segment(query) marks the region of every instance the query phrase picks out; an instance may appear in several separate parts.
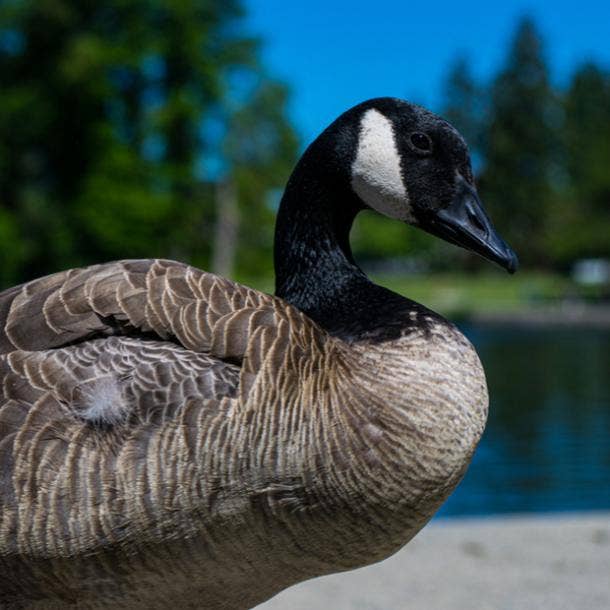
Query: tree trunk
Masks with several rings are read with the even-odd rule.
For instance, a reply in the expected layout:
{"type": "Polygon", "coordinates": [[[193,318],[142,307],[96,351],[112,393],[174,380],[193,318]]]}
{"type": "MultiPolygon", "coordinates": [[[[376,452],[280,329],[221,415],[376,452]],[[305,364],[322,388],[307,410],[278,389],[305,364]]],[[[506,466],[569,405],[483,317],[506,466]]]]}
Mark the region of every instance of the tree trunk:
{"type": "Polygon", "coordinates": [[[216,217],[211,266],[212,272],[221,276],[230,277],[233,272],[238,242],[239,212],[236,188],[232,180],[228,179],[218,183],[216,191],[216,217]]]}

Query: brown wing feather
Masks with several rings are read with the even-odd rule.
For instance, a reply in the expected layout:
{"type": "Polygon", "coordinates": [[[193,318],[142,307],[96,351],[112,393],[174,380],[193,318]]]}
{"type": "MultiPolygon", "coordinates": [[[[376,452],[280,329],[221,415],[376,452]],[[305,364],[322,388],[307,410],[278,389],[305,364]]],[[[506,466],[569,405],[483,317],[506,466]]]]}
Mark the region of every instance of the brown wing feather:
{"type": "Polygon", "coordinates": [[[79,405],[88,404],[87,413],[94,414],[96,405],[100,407],[100,417],[104,420],[103,405],[107,403],[111,419],[119,416],[123,387],[116,378],[132,374],[144,357],[154,360],[154,377],[148,389],[143,387],[130,390],[132,394],[127,411],[131,412],[134,401],[145,400],[155,405],[184,404],[188,394],[166,387],[172,375],[201,398],[212,401],[231,394],[245,404],[256,380],[264,368],[277,371],[289,347],[293,361],[296,353],[304,355],[315,345],[324,342],[326,334],[305,316],[279,299],[181,263],[163,260],[134,260],[116,262],[58,273],[8,290],[0,294],[0,353],[8,356],[4,378],[4,400],[16,399],[33,404],[42,393],[51,392],[54,398],[78,411],[79,405]],[[180,351],[206,355],[200,362],[185,362],[176,350],[176,342],[186,349],[180,351]],[[204,367],[208,385],[193,387],[193,372],[204,367]],[[168,354],[151,353],[150,336],[174,342],[159,343],[158,350],[168,350],[168,354]],[[134,335],[133,340],[111,341],[114,335],[134,335]],[[92,406],[86,399],[94,394],[100,398],[92,406]],[[172,371],[164,360],[172,361],[172,371]]]}
{"type": "Polygon", "coordinates": [[[114,419],[135,418],[141,421],[156,417],[159,412],[181,408],[189,399],[196,398],[219,400],[225,397],[236,397],[240,371],[238,366],[220,361],[208,355],[192,352],[173,344],[157,341],[145,341],[124,337],[110,337],[54,350],[36,351],[17,350],[0,357],[0,384],[3,389],[3,399],[31,405],[44,394],[49,394],[64,408],[65,414],[80,416],[88,421],[104,420],[104,413],[114,419]]]}
{"type": "Polygon", "coordinates": [[[259,434],[271,432],[264,420],[283,416],[279,405],[300,404],[297,393],[308,373],[308,359],[321,360],[318,348],[326,337],[309,319],[280,300],[180,264],[161,261],[136,261],[110,264],[62,273],[12,289],[0,295],[0,305],[5,313],[0,340],[4,354],[0,354],[0,548],[7,555],[53,556],[85,552],[121,540],[141,541],[145,533],[157,541],[176,536],[177,526],[191,527],[187,511],[172,510],[173,503],[203,492],[213,504],[219,479],[242,480],[232,469],[243,462],[242,453],[259,434]],[[147,471],[163,467],[163,477],[148,477],[147,471]],[[129,509],[129,529],[120,525],[129,509]],[[260,422],[257,426],[242,425],[251,418],[260,422]],[[148,490],[148,482],[164,480],[148,490]],[[28,514],[20,513],[19,506],[27,506],[28,514]],[[87,529],[79,536],[73,527],[87,529]],[[140,333],[155,333],[156,340],[140,333]],[[159,534],[157,523],[166,523],[159,534]]]}
{"type": "Polygon", "coordinates": [[[116,262],[58,273],[8,290],[0,294],[0,353],[7,353],[16,349],[35,350],[54,348],[98,336],[131,333],[153,333],[162,339],[174,338],[187,349],[209,353],[220,358],[241,358],[248,343],[248,337],[259,324],[272,325],[285,316],[283,309],[287,307],[282,301],[225,279],[178,262],[159,260],[137,260],[116,262]]]}

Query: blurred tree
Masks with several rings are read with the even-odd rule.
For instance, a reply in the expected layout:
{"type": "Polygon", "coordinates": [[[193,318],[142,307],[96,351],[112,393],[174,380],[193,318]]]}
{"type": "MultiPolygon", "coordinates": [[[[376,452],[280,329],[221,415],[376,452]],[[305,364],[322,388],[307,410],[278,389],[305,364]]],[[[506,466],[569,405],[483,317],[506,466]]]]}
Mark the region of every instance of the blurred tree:
{"type": "Polygon", "coordinates": [[[464,56],[460,56],[451,64],[446,80],[444,90],[444,106],[441,115],[457,128],[467,141],[474,162],[476,174],[480,162],[488,109],[486,91],[475,81],[468,59],[464,56]]]}
{"type": "MultiPolygon", "coordinates": [[[[287,176],[276,174],[294,160],[295,146],[256,151],[244,162],[260,166],[274,165],[275,171],[258,172],[256,184],[237,179],[237,173],[246,170],[233,164],[228,150],[222,150],[209,127],[210,120],[229,121],[236,117],[221,112],[231,94],[228,85],[230,73],[258,81],[257,91],[277,87],[266,79],[258,58],[258,41],[240,32],[241,1],[237,0],[198,2],[194,0],[105,0],[95,3],[78,0],[8,0],[0,5],[0,81],[4,95],[0,99],[0,237],[4,237],[0,282],[7,284],[68,266],[121,257],[174,256],[205,266],[209,261],[215,215],[216,181],[226,178],[211,166],[231,167],[230,175],[239,183],[239,199],[256,200],[259,209],[267,191],[278,187],[287,176]]],[[[285,116],[285,90],[281,105],[260,122],[252,121],[245,139],[263,141],[268,130],[275,130],[296,141],[285,116]]],[[[225,134],[230,127],[225,123],[220,130],[225,134]]]]}
{"type": "MultiPolygon", "coordinates": [[[[474,78],[469,61],[465,56],[458,56],[450,66],[446,79],[444,89],[444,104],[441,114],[445,118],[460,131],[468,145],[475,175],[478,175],[483,164],[483,154],[485,147],[485,139],[489,122],[488,93],[485,87],[481,86],[474,78]]],[[[457,266],[471,268],[479,266],[480,261],[467,252],[446,247],[445,244],[438,243],[435,248],[438,260],[444,266],[457,266]]]]}
{"type": "Polygon", "coordinates": [[[356,261],[370,271],[382,273],[399,274],[431,264],[436,267],[443,267],[446,263],[447,250],[439,240],[404,223],[392,223],[375,211],[367,210],[357,216],[351,233],[351,245],[356,261]]]}
{"type": "Polygon", "coordinates": [[[550,261],[546,245],[546,225],[550,212],[550,204],[553,197],[552,177],[557,149],[557,135],[560,128],[560,115],[556,109],[556,99],[549,81],[548,69],[543,51],[543,44],[535,24],[528,18],[524,18],[518,25],[508,56],[507,63],[492,83],[490,114],[484,149],[484,167],[480,182],[480,191],[497,226],[525,263],[543,266],[550,261]]]}
{"type": "Polygon", "coordinates": [[[575,72],[564,98],[564,115],[565,119],[563,148],[564,152],[565,182],[564,195],[560,200],[553,216],[550,244],[554,257],[564,265],[579,257],[610,257],[610,74],[593,63],[586,63],[575,72]]]}
{"type": "Polygon", "coordinates": [[[270,274],[272,270],[272,252],[274,220],[281,193],[288,176],[295,163],[298,150],[297,138],[287,118],[288,91],[283,84],[267,79],[256,79],[251,88],[242,99],[230,105],[225,121],[227,129],[222,148],[227,170],[227,179],[233,186],[239,206],[240,229],[235,232],[240,238],[231,244],[228,240],[217,241],[217,249],[222,248],[226,250],[225,259],[231,258],[231,250],[238,259],[240,272],[249,276],[270,274]]]}
{"type": "Polygon", "coordinates": [[[47,271],[50,260],[58,266],[70,265],[80,237],[75,225],[74,202],[88,173],[106,144],[106,135],[103,130],[104,110],[108,92],[100,72],[105,60],[106,48],[101,36],[92,36],[89,26],[90,15],[77,3],[43,0],[39,2],[4,2],[0,14],[0,78],[3,94],[0,100],[0,194],[6,225],[13,227],[15,240],[2,245],[12,263],[7,269],[1,264],[2,281],[13,281],[17,274],[24,278],[47,271]],[[56,205],[59,200],[63,202],[60,214],[56,205]]]}

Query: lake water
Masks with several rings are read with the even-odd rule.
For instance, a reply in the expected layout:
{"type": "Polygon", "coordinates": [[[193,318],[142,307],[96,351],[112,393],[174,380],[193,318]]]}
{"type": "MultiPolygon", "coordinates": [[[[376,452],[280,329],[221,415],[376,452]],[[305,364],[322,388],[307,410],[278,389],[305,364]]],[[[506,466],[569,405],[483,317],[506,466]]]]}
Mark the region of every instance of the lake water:
{"type": "Polygon", "coordinates": [[[464,331],[476,347],[486,371],[490,395],[490,412],[487,428],[466,477],[438,514],[442,516],[473,515],[497,513],[571,511],[610,509],[610,331],[556,328],[536,329],[485,327],[463,327],[464,331]]]}

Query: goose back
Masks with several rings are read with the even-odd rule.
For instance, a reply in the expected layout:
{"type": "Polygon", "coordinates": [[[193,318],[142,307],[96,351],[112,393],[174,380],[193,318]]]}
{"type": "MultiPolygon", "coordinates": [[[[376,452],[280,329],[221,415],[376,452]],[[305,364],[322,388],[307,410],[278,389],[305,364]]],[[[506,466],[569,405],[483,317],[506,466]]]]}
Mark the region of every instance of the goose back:
{"type": "Polygon", "coordinates": [[[49,600],[86,607],[167,607],[170,601],[183,607],[248,608],[297,581],[378,561],[398,549],[420,529],[461,478],[484,425],[487,404],[484,378],[473,347],[450,325],[433,316],[418,326],[407,325],[390,340],[379,341],[379,336],[352,342],[331,335],[286,302],[179,263],[157,260],[120,262],[56,274],[0,294],[3,327],[0,336],[0,378],[4,394],[0,410],[0,566],[0,588],[5,604],[49,600]]]}

